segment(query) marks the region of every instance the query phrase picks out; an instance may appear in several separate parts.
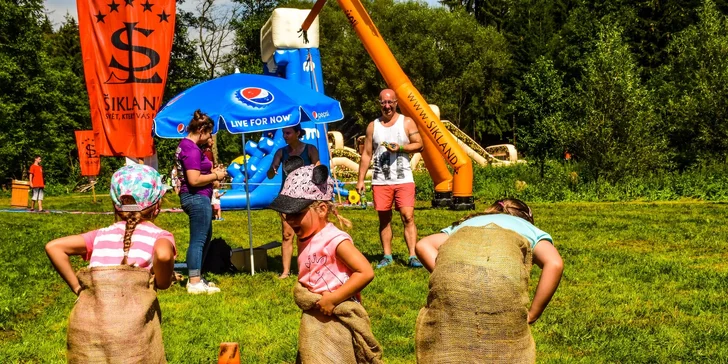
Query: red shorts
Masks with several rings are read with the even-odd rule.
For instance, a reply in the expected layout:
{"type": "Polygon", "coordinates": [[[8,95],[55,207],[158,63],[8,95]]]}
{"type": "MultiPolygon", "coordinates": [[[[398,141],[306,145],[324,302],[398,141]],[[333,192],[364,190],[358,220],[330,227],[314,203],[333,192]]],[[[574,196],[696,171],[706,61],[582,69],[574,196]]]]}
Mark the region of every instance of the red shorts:
{"type": "Polygon", "coordinates": [[[392,185],[376,185],[372,186],[373,199],[375,210],[380,211],[390,211],[394,201],[395,209],[398,210],[403,207],[415,207],[415,184],[413,183],[408,183],[392,185]]]}

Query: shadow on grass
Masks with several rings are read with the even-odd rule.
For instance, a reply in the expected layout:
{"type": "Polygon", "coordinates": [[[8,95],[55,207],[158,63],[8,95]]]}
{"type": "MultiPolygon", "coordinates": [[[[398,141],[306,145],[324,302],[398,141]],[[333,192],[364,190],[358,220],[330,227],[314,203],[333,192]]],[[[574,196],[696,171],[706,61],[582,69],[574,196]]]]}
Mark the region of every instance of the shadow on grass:
{"type": "MultiPolygon", "coordinates": [[[[219,237],[211,240],[209,244],[212,244],[204,258],[202,271],[203,275],[210,273],[222,276],[231,276],[241,274],[249,274],[248,270],[237,270],[230,262],[229,258],[225,259],[225,254],[231,254],[231,248],[224,239],[219,237]]],[[[266,266],[262,268],[256,268],[256,272],[277,272],[279,273],[283,271],[283,263],[280,256],[271,256],[266,253],[266,266]]],[[[376,265],[383,259],[384,254],[366,254],[365,252],[364,256],[370,263],[376,265]]],[[[292,277],[298,274],[298,255],[293,255],[291,259],[291,266],[290,270],[292,277]]],[[[393,255],[394,260],[393,264],[400,264],[407,267],[409,257],[405,256],[393,255]]],[[[175,271],[183,274],[187,277],[188,273],[185,262],[176,262],[175,271]]],[[[262,246],[275,246],[265,251],[280,249],[280,242],[276,241],[272,241],[262,246]]]]}

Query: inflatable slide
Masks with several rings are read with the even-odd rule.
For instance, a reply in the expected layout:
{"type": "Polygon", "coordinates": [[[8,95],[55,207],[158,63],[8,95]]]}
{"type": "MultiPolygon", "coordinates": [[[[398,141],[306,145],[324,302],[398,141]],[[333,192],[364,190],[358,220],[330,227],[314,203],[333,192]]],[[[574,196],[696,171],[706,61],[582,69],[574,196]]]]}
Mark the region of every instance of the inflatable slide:
{"type": "MultiPolygon", "coordinates": [[[[309,43],[304,43],[302,38],[298,37],[297,31],[309,12],[305,10],[280,8],[274,10],[270,18],[261,29],[261,52],[264,74],[289,79],[310,87],[318,92],[323,93],[323,77],[320,60],[318,29],[318,18],[314,21],[308,35],[309,43]]],[[[279,193],[282,181],[280,172],[272,179],[267,179],[267,172],[272,164],[275,152],[286,145],[281,130],[276,130],[271,138],[264,136],[257,141],[248,141],[244,147],[248,167],[250,204],[252,209],[265,209],[279,193]]],[[[245,176],[242,163],[245,156],[241,156],[228,166],[227,170],[232,178],[232,186],[221,199],[222,210],[246,209],[245,176]]],[[[303,141],[318,148],[321,163],[330,167],[326,124],[315,124],[309,120],[300,122],[306,134],[303,141]]],[[[336,191],[343,197],[348,197],[348,192],[339,184],[336,191]]]]}

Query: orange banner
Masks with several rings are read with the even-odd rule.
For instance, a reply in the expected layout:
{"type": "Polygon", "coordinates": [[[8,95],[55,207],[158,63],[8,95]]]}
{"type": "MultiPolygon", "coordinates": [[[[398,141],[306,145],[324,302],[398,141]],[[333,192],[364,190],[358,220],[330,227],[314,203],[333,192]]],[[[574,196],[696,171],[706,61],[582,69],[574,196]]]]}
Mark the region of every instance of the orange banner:
{"type": "Polygon", "coordinates": [[[75,131],[76,141],[82,176],[98,176],[100,169],[100,157],[95,146],[94,130],[85,130],[83,131],[75,131]]]}
{"type": "Polygon", "coordinates": [[[175,11],[175,0],[113,0],[78,0],[77,4],[79,17],[79,27],[85,77],[89,98],[94,135],[98,154],[104,156],[146,157],[154,153],[152,134],[153,118],[161,107],[174,33],[175,11]]]}

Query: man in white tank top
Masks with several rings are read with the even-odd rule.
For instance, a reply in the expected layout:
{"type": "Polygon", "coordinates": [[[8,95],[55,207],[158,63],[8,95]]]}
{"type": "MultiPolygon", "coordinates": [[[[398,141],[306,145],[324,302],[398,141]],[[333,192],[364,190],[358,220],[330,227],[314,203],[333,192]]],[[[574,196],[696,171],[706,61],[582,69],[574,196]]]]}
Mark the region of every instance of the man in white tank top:
{"type": "Polygon", "coordinates": [[[365,190],[364,179],[373,157],[372,191],[375,209],[379,217],[379,230],[384,256],[377,268],[385,267],[393,262],[391,245],[392,237],[391,221],[392,217],[392,204],[399,211],[404,227],[404,236],[409,252],[409,267],[422,267],[415,253],[417,231],[414,219],[415,195],[415,186],[410,165],[410,153],[419,152],[423,146],[421,137],[414,121],[410,118],[397,113],[397,100],[395,92],[389,88],[380,92],[381,117],[370,123],[366,130],[366,137],[359,167],[357,189],[362,195],[365,190]]]}

